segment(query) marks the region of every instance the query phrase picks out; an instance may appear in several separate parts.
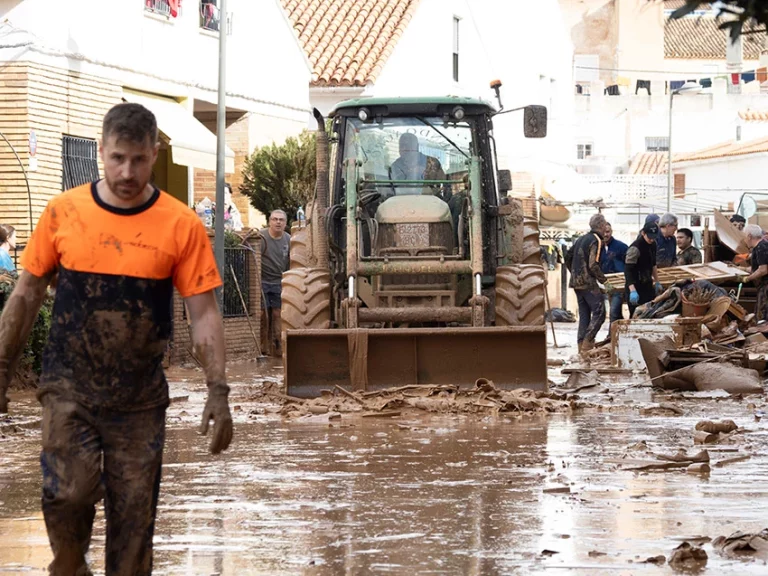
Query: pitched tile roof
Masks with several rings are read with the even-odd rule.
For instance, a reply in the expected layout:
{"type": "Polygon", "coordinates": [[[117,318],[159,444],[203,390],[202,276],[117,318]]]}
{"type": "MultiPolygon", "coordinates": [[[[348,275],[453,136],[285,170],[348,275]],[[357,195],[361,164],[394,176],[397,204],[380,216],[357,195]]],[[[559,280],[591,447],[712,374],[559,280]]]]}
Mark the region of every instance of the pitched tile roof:
{"type": "Polygon", "coordinates": [[[739,111],[739,117],[743,120],[749,122],[768,122],[768,110],[753,110],[748,109],[739,111]]]}
{"type": "Polygon", "coordinates": [[[629,168],[629,174],[636,175],[652,175],[667,174],[668,152],[645,152],[638,154],[633,158],[629,168]]]}
{"type": "MultiPolygon", "coordinates": [[[[708,16],[701,17],[687,17],[675,20],[669,19],[665,22],[664,44],[665,58],[674,59],[717,60],[726,60],[726,31],[717,28],[722,21],[708,16]]],[[[743,56],[745,60],[758,60],[763,46],[763,33],[743,34],[743,56]]],[[[763,26],[747,25],[744,31],[757,30],[764,30],[763,26]]]]}
{"type": "Polygon", "coordinates": [[[280,0],[283,8],[291,21],[313,69],[313,86],[364,86],[375,81],[414,13],[419,0],[280,0]]]}
{"type": "Polygon", "coordinates": [[[730,141],[724,142],[694,152],[682,154],[674,158],[674,162],[688,162],[706,160],[737,156],[760,153],[768,153],[768,136],[762,138],[744,142],[730,141]]]}

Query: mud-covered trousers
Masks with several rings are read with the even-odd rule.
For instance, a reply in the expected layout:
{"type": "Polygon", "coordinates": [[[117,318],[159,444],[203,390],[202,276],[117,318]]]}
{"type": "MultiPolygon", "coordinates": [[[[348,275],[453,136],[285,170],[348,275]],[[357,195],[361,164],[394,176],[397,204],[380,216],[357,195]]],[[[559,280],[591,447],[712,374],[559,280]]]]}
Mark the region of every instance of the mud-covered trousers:
{"type": "Polygon", "coordinates": [[[152,541],[160,481],[165,429],[165,406],[136,412],[121,412],[87,407],[49,392],[42,399],[43,410],[41,463],[43,478],[42,508],[54,559],[49,568],[53,576],[73,576],[85,573],[85,555],[89,547],[96,503],[105,497],[106,537],[105,572],[107,576],[144,576],[152,573],[152,541]]]}
{"type": "Polygon", "coordinates": [[[595,338],[606,318],[605,298],[603,294],[598,290],[593,291],[576,289],[575,291],[577,298],[579,317],[579,322],[577,340],[579,344],[584,341],[588,341],[594,343],[595,338]]]}
{"type": "Polygon", "coordinates": [[[768,280],[763,279],[762,283],[758,285],[757,292],[757,300],[755,309],[756,321],[768,320],[768,280]]]}

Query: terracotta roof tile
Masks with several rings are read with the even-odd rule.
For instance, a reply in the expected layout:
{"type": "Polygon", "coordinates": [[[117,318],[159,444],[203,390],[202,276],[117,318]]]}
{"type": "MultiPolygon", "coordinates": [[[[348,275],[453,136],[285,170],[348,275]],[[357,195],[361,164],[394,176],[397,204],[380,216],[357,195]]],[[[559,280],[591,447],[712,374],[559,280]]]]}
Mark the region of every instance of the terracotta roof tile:
{"type": "MultiPolygon", "coordinates": [[[[701,17],[687,17],[676,20],[668,19],[665,24],[664,44],[665,58],[674,59],[717,60],[726,60],[726,31],[717,28],[722,21],[708,16],[701,17]]],[[[763,46],[763,34],[759,33],[743,34],[743,56],[745,60],[758,60],[763,46]]],[[[748,25],[745,31],[756,30],[758,26],[748,25]]],[[[765,29],[761,25],[760,30],[765,29]]]]}
{"type": "Polygon", "coordinates": [[[689,153],[679,155],[674,158],[674,162],[687,162],[705,160],[736,156],[759,153],[768,153],[768,137],[758,139],[744,142],[729,141],[720,143],[713,146],[689,153]]]}
{"type": "Polygon", "coordinates": [[[375,81],[414,13],[419,0],[280,0],[283,8],[291,21],[313,69],[313,86],[364,86],[375,81]]]}
{"type": "Polygon", "coordinates": [[[636,155],[631,162],[629,169],[629,174],[636,175],[652,175],[667,174],[668,152],[644,152],[636,155]]]}
{"type": "Polygon", "coordinates": [[[768,110],[753,110],[747,109],[739,112],[739,117],[743,120],[749,122],[768,122],[768,110]]]}

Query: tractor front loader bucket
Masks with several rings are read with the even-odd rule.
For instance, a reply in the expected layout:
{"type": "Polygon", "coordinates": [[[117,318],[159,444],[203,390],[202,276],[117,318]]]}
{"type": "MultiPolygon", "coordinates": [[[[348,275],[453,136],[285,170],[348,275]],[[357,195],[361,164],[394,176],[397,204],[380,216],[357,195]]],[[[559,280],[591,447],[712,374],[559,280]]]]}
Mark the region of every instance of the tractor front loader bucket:
{"type": "Polygon", "coordinates": [[[452,384],[464,387],[473,386],[477,378],[486,378],[502,388],[528,388],[539,391],[547,391],[546,326],[454,328],[330,329],[286,330],[284,346],[285,379],[287,394],[298,397],[315,397],[337,385],[353,391],[368,391],[413,384],[452,384]]]}

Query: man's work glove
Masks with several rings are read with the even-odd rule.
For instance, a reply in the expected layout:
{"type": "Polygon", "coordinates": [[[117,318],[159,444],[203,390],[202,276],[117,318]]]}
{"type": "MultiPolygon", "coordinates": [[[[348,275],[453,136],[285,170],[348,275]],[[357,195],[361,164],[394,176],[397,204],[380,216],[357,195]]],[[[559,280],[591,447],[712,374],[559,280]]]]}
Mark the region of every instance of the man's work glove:
{"type": "Polygon", "coordinates": [[[632,290],[630,294],[629,301],[631,305],[637,305],[639,302],[639,295],[636,291],[632,290]]]}
{"type": "Polygon", "coordinates": [[[611,295],[614,291],[615,290],[613,286],[610,282],[605,282],[604,286],[606,294],[611,295]]]}
{"type": "Polygon", "coordinates": [[[226,449],[229,445],[233,436],[233,425],[228,402],[229,387],[225,384],[209,385],[208,397],[205,405],[202,422],[200,429],[200,435],[207,435],[210,420],[214,419],[214,427],[213,434],[210,445],[210,453],[217,454],[226,449]]]}
{"type": "Polygon", "coordinates": [[[655,285],[655,290],[657,295],[658,295],[664,292],[664,289],[661,283],[657,281],[655,285]]]}

